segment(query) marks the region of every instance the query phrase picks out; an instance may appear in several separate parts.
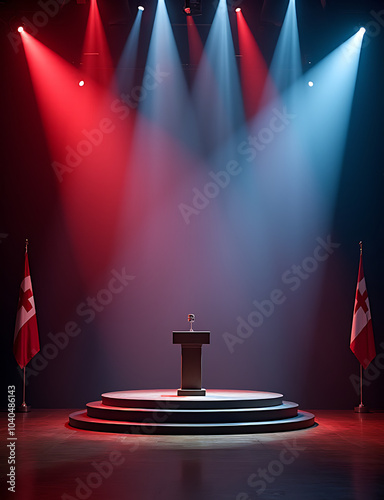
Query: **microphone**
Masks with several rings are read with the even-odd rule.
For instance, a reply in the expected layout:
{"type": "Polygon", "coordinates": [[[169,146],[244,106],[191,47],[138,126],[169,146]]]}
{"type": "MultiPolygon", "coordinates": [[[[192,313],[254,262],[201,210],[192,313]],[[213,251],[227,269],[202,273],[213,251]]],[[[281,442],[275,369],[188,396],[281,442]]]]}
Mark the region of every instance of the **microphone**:
{"type": "Polygon", "coordinates": [[[195,320],[195,315],[193,314],[188,314],[188,320],[190,323],[190,331],[193,332],[193,323],[195,320]]]}

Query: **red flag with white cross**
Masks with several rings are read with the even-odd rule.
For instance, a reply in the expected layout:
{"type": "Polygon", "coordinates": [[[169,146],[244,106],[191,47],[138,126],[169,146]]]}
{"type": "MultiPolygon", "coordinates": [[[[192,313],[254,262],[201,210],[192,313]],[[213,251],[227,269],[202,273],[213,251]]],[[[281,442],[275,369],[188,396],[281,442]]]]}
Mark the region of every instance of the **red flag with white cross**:
{"type": "Polygon", "coordinates": [[[29,266],[27,247],[26,244],[25,257],[24,279],[22,280],[19,292],[19,297],[14,338],[13,351],[17,362],[21,368],[24,368],[33,357],[39,352],[40,348],[36,312],[29,266]]]}
{"type": "Polygon", "coordinates": [[[360,244],[360,260],[354,310],[350,344],[350,348],[357,358],[365,370],[375,357],[376,353],[373,332],[371,316],[366,284],[364,275],[362,259],[362,244],[360,244]]]}

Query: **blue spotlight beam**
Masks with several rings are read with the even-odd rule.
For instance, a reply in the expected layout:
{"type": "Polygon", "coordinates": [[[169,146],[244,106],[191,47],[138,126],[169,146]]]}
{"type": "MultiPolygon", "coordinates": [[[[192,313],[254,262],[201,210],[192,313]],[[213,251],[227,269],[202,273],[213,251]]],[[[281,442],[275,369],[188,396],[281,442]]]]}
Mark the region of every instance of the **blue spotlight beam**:
{"type": "Polygon", "coordinates": [[[299,40],[297,20],[295,0],[290,0],[275,50],[270,69],[271,74],[279,91],[282,91],[291,85],[300,77],[302,72],[301,63],[301,56],[299,40]]]}
{"type": "Polygon", "coordinates": [[[136,17],[127,40],[122,54],[120,58],[116,72],[116,79],[117,87],[119,92],[130,91],[133,85],[134,81],[135,66],[136,64],[140,29],[142,17],[142,10],[138,9],[136,17]]]}
{"type": "MultiPolygon", "coordinates": [[[[268,216],[259,218],[259,227],[264,219],[270,222],[262,231],[264,240],[269,242],[269,256],[263,261],[270,273],[274,263],[292,259],[299,250],[306,254],[315,237],[329,232],[340,175],[348,130],[360,54],[361,38],[356,34],[301,78],[279,98],[268,104],[243,131],[236,135],[237,153],[236,160],[240,163],[241,173],[232,180],[232,185],[236,184],[237,189],[227,188],[227,196],[220,199],[225,205],[224,210],[232,217],[237,217],[245,205],[254,220],[260,213],[268,216]],[[308,79],[314,82],[314,88],[308,87],[308,79]],[[240,206],[238,195],[239,186],[242,194],[240,206]],[[295,106],[291,110],[287,103],[295,106]],[[280,254],[283,247],[284,257],[280,254]],[[308,244],[309,236],[313,237],[308,244]]],[[[231,152],[228,144],[225,153],[231,152]]]]}
{"type": "Polygon", "coordinates": [[[237,129],[244,124],[244,113],[240,82],[229,19],[226,0],[220,0],[215,15],[205,47],[204,55],[201,59],[193,89],[194,99],[202,126],[202,133],[206,138],[210,145],[215,147],[227,139],[237,129]]]}
{"type": "Polygon", "coordinates": [[[331,191],[335,186],[334,177],[338,175],[342,164],[356,82],[362,43],[363,33],[358,32],[335,50],[308,72],[288,93],[288,100],[290,95],[295,94],[295,105],[298,118],[295,122],[295,126],[319,179],[322,179],[324,186],[331,191]],[[308,81],[313,81],[313,88],[308,87],[308,81]],[[299,100],[299,87],[301,96],[299,100]]]}
{"type": "Polygon", "coordinates": [[[194,122],[189,101],[188,91],[170,21],[164,0],[158,0],[146,65],[142,86],[143,96],[139,105],[139,110],[141,114],[171,135],[183,142],[194,142],[195,138],[193,123],[194,122]]]}

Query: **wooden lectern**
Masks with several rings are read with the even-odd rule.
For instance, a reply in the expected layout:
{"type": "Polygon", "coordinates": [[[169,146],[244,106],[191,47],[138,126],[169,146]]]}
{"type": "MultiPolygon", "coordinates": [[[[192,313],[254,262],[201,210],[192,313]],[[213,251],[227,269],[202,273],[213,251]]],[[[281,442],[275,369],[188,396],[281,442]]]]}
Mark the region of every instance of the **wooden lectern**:
{"type": "Polygon", "coordinates": [[[210,332],[192,331],[180,331],[178,332],[173,332],[173,344],[181,344],[181,387],[177,392],[177,396],[206,396],[206,390],[201,388],[201,366],[202,344],[210,344],[210,332]]]}

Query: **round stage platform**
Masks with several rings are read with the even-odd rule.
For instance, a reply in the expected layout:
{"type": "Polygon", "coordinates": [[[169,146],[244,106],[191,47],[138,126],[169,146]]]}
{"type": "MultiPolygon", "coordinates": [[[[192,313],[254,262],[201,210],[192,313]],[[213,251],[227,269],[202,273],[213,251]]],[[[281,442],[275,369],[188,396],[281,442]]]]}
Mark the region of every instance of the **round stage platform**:
{"type": "Polygon", "coordinates": [[[177,396],[177,390],[145,390],[141,391],[122,391],[102,394],[102,400],[88,403],[85,410],[75,412],[69,415],[69,424],[73,427],[86,430],[106,432],[138,434],[175,434],[179,435],[238,434],[291,431],[311,427],[314,423],[315,416],[310,413],[298,410],[298,404],[282,400],[284,395],[277,393],[253,391],[217,390],[206,390],[206,396],[177,396]]]}

